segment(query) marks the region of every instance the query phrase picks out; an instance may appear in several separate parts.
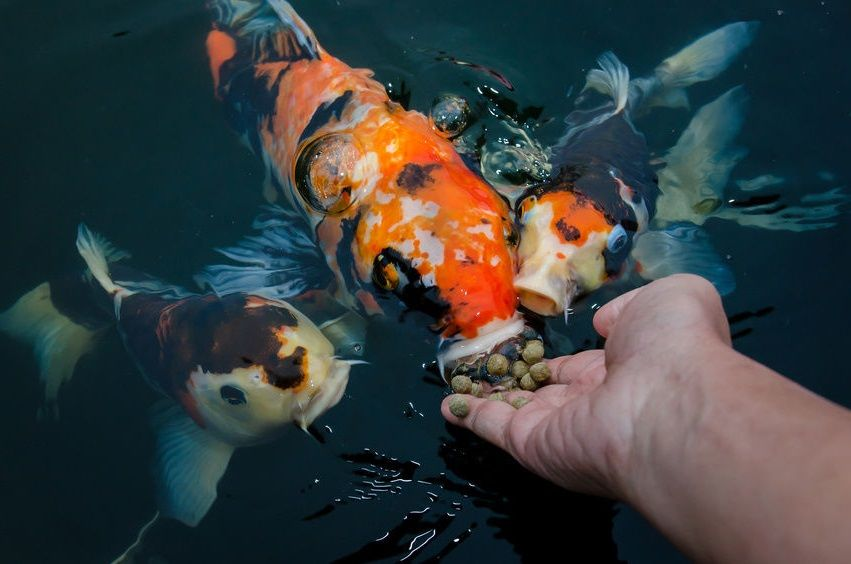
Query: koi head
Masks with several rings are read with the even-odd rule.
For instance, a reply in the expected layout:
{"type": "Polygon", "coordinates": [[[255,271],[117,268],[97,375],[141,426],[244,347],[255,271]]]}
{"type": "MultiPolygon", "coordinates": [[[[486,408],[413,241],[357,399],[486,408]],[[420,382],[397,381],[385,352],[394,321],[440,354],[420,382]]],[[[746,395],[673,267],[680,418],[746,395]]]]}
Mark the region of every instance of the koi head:
{"type": "Polygon", "coordinates": [[[196,422],[235,447],[269,440],[293,421],[303,429],[340,400],[347,384],[350,363],[335,358],[333,346],[310,320],[290,305],[276,300],[241,294],[233,294],[222,297],[207,296],[192,299],[197,303],[185,308],[177,307],[163,316],[158,333],[165,337],[160,339],[169,354],[182,359],[190,367],[188,379],[176,395],[196,422]]]}
{"type": "Polygon", "coordinates": [[[600,206],[580,193],[564,189],[526,198],[520,205],[518,216],[521,226],[521,242],[518,250],[519,272],[515,280],[515,286],[522,304],[529,309],[542,315],[558,315],[567,310],[575,297],[598,288],[609,278],[618,273],[629,251],[633,232],[613,220],[600,206]]]}
{"type": "Polygon", "coordinates": [[[517,240],[506,203],[467,168],[450,143],[433,132],[425,116],[388,103],[372,107],[357,127],[346,130],[322,131],[301,145],[294,169],[293,182],[301,204],[311,217],[320,244],[333,267],[339,268],[347,287],[360,285],[379,295],[395,294],[409,308],[425,312],[436,320],[435,328],[445,337],[474,338],[491,322],[512,319],[516,308],[516,295],[513,288],[514,263],[512,242],[517,240]]]}

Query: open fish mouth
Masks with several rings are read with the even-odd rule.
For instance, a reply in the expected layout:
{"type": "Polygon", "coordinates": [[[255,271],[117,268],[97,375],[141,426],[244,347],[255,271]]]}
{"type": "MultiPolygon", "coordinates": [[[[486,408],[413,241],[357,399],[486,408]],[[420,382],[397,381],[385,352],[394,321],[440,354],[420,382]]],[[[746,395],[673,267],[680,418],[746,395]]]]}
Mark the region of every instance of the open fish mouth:
{"type": "Polygon", "coordinates": [[[305,430],[321,415],[336,405],[341,399],[347,386],[351,364],[357,362],[333,359],[328,375],[322,384],[319,390],[300,411],[294,418],[297,425],[305,430]]]}
{"type": "Polygon", "coordinates": [[[542,358],[543,348],[541,338],[538,332],[525,324],[523,318],[517,317],[475,338],[444,342],[438,354],[438,364],[441,375],[448,384],[456,376],[462,375],[474,380],[482,380],[495,384],[508,377],[510,371],[515,362],[523,360],[523,355],[530,343],[535,342],[534,349],[540,346],[542,358]]]}

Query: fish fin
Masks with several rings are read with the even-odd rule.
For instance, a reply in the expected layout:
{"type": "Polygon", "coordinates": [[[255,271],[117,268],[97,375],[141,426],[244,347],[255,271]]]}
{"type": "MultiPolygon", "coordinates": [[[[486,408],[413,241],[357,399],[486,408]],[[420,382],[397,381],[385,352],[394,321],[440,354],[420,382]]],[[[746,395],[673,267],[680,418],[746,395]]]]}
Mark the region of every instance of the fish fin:
{"type": "Polygon", "coordinates": [[[667,166],[658,172],[659,196],[656,203],[655,221],[662,223],[684,221],[700,224],[722,204],[726,185],[732,168],[745,156],[747,150],[730,146],[742,126],[747,97],[743,88],[738,85],[699,109],[676,143],[663,158],[667,166]]]}
{"type": "Polygon", "coordinates": [[[89,272],[106,292],[118,298],[122,298],[138,293],[158,294],[166,298],[180,299],[194,294],[178,286],[168,284],[146,275],[137,280],[113,280],[109,266],[114,263],[130,256],[127,252],[117,249],[106,239],[101,235],[90,230],[86,225],[81,223],[78,227],[77,248],[80,254],[86,263],[89,272]]]}
{"type": "Polygon", "coordinates": [[[146,278],[137,280],[116,280],[115,283],[129,293],[136,293],[155,294],[167,299],[182,299],[196,294],[176,285],[169,284],[153,278],[146,278]]]}
{"type": "Polygon", "coordinates": [[[57,398],[60,387],[72,378],[77,361],[92,349],[101,331],[88,328],[76,323],[56,309],[51,299],[50,283],[45,282],[22,296],[7,310],[0,315],[0,331],[31,346],[34,352],[39,369],[39,376],[44,388],[44,412],[49,416],[58,417],[57,398]]]}
{"type": "Polygon", "coordinates": [[[91,274],[108,294],[115,295],[122,291],[121,287],[112,281],[109,271],[109,264],[118,260],[114,257],[124,258],[129,255],[118,250],[102,236],[90,230],[85,224],[81,223],[78,227],[76,244],[78,251],[85,262],[91,274]]]}
{"type": "Polygon", "coordinates": [[[235,34],[238,41],[249,43],[243,47],[251,54],[253,65],[277,61],[293,61],[303,59],[319,59],[320,49],[313,32],[299,16],[288,2],[281,0],[214,0],[210,2],[217,24],[235,34]]]}
{"type": "Polygon", "coordinates": [[[761,204],[739,207],[732,207],[726,206],[714,213],[713,217],[733,221],[743,226],[754,227],[771,230],[780,230],[796,232],[809,231],[828,228],[835,226],[837,222],[831,220],[840,214],[840,207],[851,200],[848,195],[842,192],[842,188],[838,187],[822,193],[805,195],[800,199],[801,205],[786,205],[775,202],[768,204],[761,204]]]}
{"type": "Polygon", "coordinates": [[[729,24],[701,37],[661,63],[655,70],[655,74],[666,90],[683,88],[699,82],[707,81],[716,77],[728,67],[740,52],[752,43],[760,24],[756,20],[729,24]]]}
{"type": "Polygon", "coordinates": [[[688,223],[677,223],[669,226],[663,230],[651,230],[636,237],[631,256],[640,264],[639,275],[645,279],[652,280],[679,273],[688,273],[702,276],[711,282],[721,295],[727,295],[735,289],[735,280],[732,272],[713,248],[705,231],[696,225],[688,223]]]}
{"type": "Polygon", "coordinates": [[[586,77],[586,83],[583,91],[591,89],[611,97],[615,105],[612,115],[621,112],[627,105],[630,79],[628,67],[622,63],[613,52],[607,51],[596,60],[600,68],[590,70],[586,77]]]}
{"type": "Polygon", "coordinates": [[[245,237],[236,245],[215,250],[241,265],[211,265],[194,277],[200,287],[209,289],[220,295],[239,292],[252,293],[280,299],[285,299],[299,294],[307,289],[320,287],[327,282],[330,273],[301,216],[277,206],[269,205],[264,208],[264,212],[254,220],[252,227],[260,231],[259,235],[245,237]]]}
{"type": "Polygon", "coordinates": [[[217,484],[224,473],[235,448],[218,439],[200,427],[177,405],[169,401],[156,406],[152,421],[156,436],[156,460],[154,470],[157,486],[158,505],[163,516],[173,518],[193,527],[197,525],[206,514],[217,496],[217,484]]]}
{"type": "Polygon", "coordinates": [[[318,327],[323,334],[335,347],[335,355],[345,358],[353,356],[362,356],[364,351],[367,328],[367,320],[356,312],[350,310],[335,318],[321,323],[318,327]]]}

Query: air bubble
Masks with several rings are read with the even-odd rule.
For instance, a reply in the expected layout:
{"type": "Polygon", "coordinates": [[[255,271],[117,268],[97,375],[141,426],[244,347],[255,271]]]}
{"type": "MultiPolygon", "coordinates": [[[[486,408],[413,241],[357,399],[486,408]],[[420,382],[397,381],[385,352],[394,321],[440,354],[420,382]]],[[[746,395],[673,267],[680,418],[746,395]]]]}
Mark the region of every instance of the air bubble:
{"type": "Polygon", "coordinates": [[[446,95],[436,98],[432,105],[429,116],[430,123],[435,132],[446,138],[452,138],[460,134],[467,126],[470,120],[470,109],[466,100],[460,96],[452,95],[446,95]]]}

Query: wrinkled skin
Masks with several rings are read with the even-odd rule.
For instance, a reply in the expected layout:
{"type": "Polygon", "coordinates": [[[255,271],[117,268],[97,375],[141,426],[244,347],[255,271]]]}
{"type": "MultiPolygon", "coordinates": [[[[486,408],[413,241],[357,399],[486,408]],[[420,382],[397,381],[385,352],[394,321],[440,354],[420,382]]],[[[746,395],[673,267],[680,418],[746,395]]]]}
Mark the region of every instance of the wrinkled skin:
{"type": "Polygon", "coordinates": [[[553,482],[569,489],[619,498],[626,497],[626,478],[633,469],[633,458],[647,445],[635,430],[656,417],[654,405],[697,358],[712,357],[713,349],[730,346],[729,327],[717,292],[704,279],[690,275],[678,275],[657,281],[618,297],[599,310],[594,319],[595,329],[607,339],[605,350],[592,350],[548,361],[552,372],[552,383],[533,393],[517,392],[511,396],[522,395],[532,400],[523,408],[515,409],[507,403],[465,396],[470,404],[470,414],[461,420],[449,412],[449,399],[444,400],[441,410],[448,421],[465,427],[508,452],[527,468],[553,482]]]}

